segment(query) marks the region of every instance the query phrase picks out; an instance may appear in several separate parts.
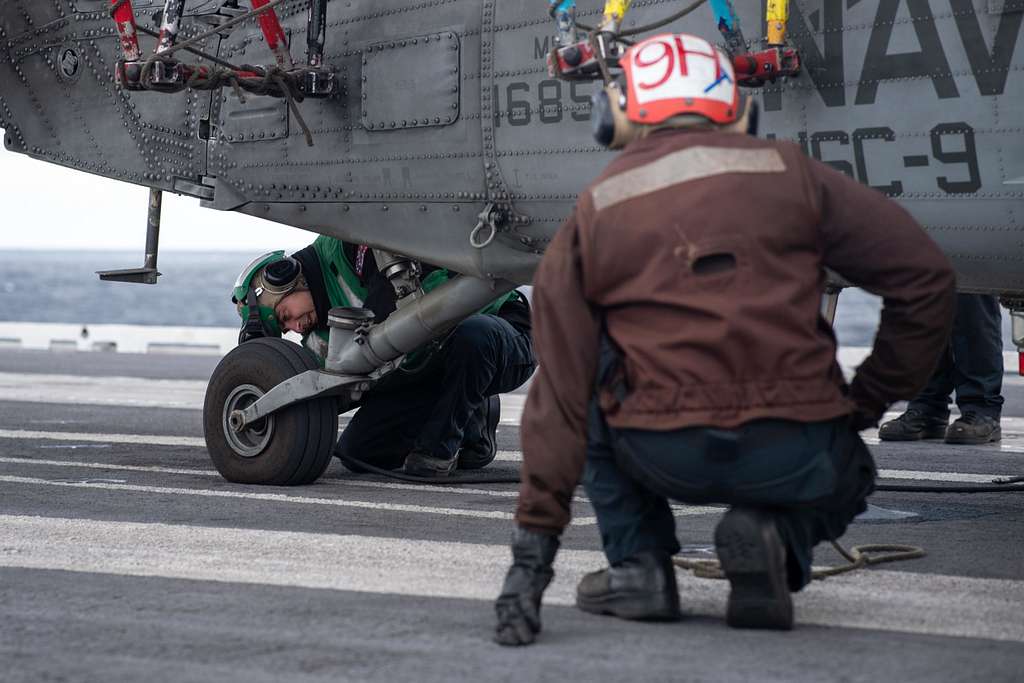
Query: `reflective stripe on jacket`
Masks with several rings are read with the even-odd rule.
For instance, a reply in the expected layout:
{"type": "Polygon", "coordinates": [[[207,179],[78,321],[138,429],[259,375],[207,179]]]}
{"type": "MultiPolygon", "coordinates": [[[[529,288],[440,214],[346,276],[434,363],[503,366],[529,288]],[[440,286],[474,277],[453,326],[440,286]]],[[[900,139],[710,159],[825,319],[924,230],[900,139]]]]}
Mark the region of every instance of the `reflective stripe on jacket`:
{"type": "Polygon", "coordinates": [[[955,279],[949,261],[910,215],[883,195],[802,154],[796,145],[716,131],[663,131],[630,144],[580,198],[575,211],[550,244],[534,279],[533,332],[539,367],[528,395],[521,426],[524,460],[517,521],[527,528],[557,534],[568,523],[571,499],[585,460],[587,413],[592,398],[602,329],[622,352],[622,370],[599,394],[601,410],[613,428],[661,431],[700,426],[730,429],[754,420],[769,418],[816,423],[855,411],[876,420],[892,401],[912,398],[929,377],[948,338],[953,313],[955,279]],[[848,387],[835,358],[836,340],[820,311],[826,268],[885,300],[873,351],[848,387]]]}

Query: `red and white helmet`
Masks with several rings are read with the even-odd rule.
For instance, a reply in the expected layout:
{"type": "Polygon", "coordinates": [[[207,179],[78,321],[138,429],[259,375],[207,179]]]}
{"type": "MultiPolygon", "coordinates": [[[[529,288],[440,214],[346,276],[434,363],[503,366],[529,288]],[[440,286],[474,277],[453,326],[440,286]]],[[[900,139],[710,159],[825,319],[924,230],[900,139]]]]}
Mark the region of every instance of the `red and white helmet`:
{"type": "Polygon", "coordinates": [[[739,116],[740,97],[731,60],[720,50],[703,38],[685,34],[663,34],[645,40],[629,48],[621,60],[627,83],[626,116],[632,122],[643,125],[659,125],[679,115],[694,115],[702,117],[715,124],[726,125],[735,122],[739,116]]]}

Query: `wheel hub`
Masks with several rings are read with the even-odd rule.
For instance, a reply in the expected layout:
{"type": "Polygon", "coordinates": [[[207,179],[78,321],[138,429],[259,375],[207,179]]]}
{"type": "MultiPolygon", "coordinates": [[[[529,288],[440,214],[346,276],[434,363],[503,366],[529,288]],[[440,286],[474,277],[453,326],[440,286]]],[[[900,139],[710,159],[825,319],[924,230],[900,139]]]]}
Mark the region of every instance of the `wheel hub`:
{"type": "Polygon", "coordinates": [[[240,422],[238,415],[264,395],[264,391],[254,385],[246,384],[237,387],[230,393],[224,404],[222,414],[222,426],[225,437],[232,450],[241,457],[252,458],[263,452],[272,439],[274,428],[274,416],[270,415],[256,421],[241,429],[235,429],[240,422]]]}

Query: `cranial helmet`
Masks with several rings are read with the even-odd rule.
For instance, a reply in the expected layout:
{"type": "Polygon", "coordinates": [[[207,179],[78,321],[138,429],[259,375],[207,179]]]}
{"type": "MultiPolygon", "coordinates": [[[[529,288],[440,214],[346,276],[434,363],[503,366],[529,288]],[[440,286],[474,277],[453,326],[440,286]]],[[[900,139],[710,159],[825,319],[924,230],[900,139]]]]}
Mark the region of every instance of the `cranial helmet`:
{"type": "Polygon", "coordinates": [[[594,135],[598,142],[613,149],[617,149],[652,130],[667,127],[726,126],[736,123],[745,112],[735,78],[734,68],[728,56],[703,38],[685,34],[663,34],[643,41],[629,48],[620,60],[625,82],[613,82],[594,95],[593,116],[594,135]]]}
{"type": "Polygon", "coordinates": [[[250,262],[242,271],[234,284],[232,301],[236,306],[243,323],[239,338],[239,343],[255,338],[268,336],[281,337],[281,329],[274,311],[278,303],[293,292],[307,290],[308,286],[299,263],[296,259],[284,255],[284,251],[275,251],[263,255],[250,262]]]}

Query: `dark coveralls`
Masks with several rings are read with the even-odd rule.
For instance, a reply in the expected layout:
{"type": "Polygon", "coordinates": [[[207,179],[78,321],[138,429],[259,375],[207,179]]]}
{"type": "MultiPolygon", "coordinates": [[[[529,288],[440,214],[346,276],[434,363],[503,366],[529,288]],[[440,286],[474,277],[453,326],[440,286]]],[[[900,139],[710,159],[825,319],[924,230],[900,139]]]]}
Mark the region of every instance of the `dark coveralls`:
{"type": "MultiPolygon", "coordinates": [[[[408,454],[416,447],[438,457],[451,458],[463,443],[479,442],[488,428],[481,409],[490,396],[514,390],[528,379],[535,367],[528,323],[517,325],[498,315],[473,315],[456,327],[420,371],[398,370],[367,394],[339,441],[339,450],[344,454],[385,469],[400,468],[408,454]]],[[[460,457],[459,468],[476,469],[490,463],[466,461],[460,457]]]]}
{"type": "MultiPolygon", "coordinates": [[[[811,581],[812,550],[820,541],[842,537],[851,520],[866,509],[865,499],[873,492],[876,470],[872,456],[846,416],[829,421],[808,423],[771,419],[754,420],[734,430],[695,427],[663,432],[609,427],[595,399],[591,404],[588,422],[586,461],[582,482],[597,516],[604,551],[611,565],[645,551],[673,556],[681,550],[675,532],[675,521],[667,498],[690,504],[718,503],[771,510],[787,553],[787,576],[790,590],[797,591],[811,581]]],[[[598,377],[610,377],[609,366],[617,362],[616,354],[607,338],[602,343],[598,377]]]]}
{"type": "Polygon", "coordinates": [[[942,420],[948,419],[951,393],[955,391],[955,399],[961,413],[974,412],[999,422],[1003,403],[1001,391],[1004,368],[1002,350],[1001,312],[997,297],[990,295],[958,294],[953,330],[948,344],[933,375],[926,386],[908,405],[908,409],[916,409],[924,415],[942,420]]]}

